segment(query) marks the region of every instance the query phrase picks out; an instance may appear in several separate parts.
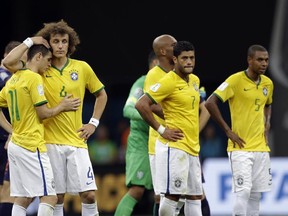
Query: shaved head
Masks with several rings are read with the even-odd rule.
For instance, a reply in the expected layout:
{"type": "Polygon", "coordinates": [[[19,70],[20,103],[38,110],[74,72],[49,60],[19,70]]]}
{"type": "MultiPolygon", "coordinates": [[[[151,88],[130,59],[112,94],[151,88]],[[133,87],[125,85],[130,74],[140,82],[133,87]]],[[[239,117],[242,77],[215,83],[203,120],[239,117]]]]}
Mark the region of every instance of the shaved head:
{"type": "Polygon", "coordinates": [[[156,55],[159,56],[163,55],[163,51],[172,46],[172,47],[176,44],[177,40],[172,36],[167,34],[163,34],[155,38],[152,45],[153,47],[153,49],[156,55]]]}

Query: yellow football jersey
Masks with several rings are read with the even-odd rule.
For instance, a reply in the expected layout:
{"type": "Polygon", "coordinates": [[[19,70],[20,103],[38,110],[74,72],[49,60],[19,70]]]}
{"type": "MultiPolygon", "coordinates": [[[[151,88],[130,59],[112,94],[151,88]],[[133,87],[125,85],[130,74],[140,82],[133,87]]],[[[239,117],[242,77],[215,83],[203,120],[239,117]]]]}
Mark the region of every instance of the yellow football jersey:
{"type": "Polygon", "coordinates": [[[93,94],[98,92],[104,88],[104,86],[100,81],[90,66],[86,62],[73,59],[68,59],[67,63],[63,69],[59,70],[52,66],[43,76],[46,99],[48,99],[48,105],[52,107],[56,106],[66,95],[71,94],[76,98],[81,98],[82,103],[77,111],[63,112],[52,118],[45,120],[44,124],[45,126],[45,137],[46,143],[55,144],[61,144],[87,148],[87,144],[79,136],[77,130],[81,128],[83,123],[82,120],[82,112],[85,93],[86,89],[93,94]]]}
{"type": "Polygon", "coordinates": [[[146,93],[155,103],[160,103],[164,113],[166,126],[170,128],[180,129],[184,133],[184,138],[176,142],[172,142],[164,139],[162,136],[158,136],[159,140],[164,143],[169,143],[169,147],[177,148],[182,150],[194,156],[198,156],[200,150],[199,139],[199,109],[200,97],[199,90],[200,80],[196,75],[192,74],[189,75],[189,82],[184,81],[180,76],[173,71],[170,71],[161,79],[149,89],[146,93]]]}
{"type": "MultiPolygon", "coordinates": [[[[148,91],[151,85],[152,86],[154,84],[166,74],[167,72],[160,67],[158,66],[156,66],[151,69],[148,72],[145,79],[144,86],[144,92],[148,91]]],[[[149,127],[149,132],[148,149],[148,153],[151,154],[155,154],[155,146],[156,140],[159,135],[157,131],[156,131],[151,127],[149,127]]],[[[155,114],[153,114],[155,119],[162,125],[165,126],[165,122],[164,119],[161,118],[155,114]]]]}
{"type": "Polygon", "coordinates": [[[11,138],[14,143],[30,151],[35,152],[37,149],[41,152],[45,152],[47,151],[44,139],[44,127],[39,118],[36,112],[35,106],[43,105],[43,104],[47,103],[44,93],[43,82],[41,77],[39,74],[26,69],[27,70],[22,70],[15,73],[12,76],[7,82],[5,86],[0,93],[0,107],[8,107],[9,111],[10,119],[13,129],[12,137],[11,138]]]}
{"type": "MultiPolygon", "coordinates": [[[[234,74],[227,78],[214,92],[218,98],[224,102],[228,100],[231,117],[232,130],[247,143],[244,146],[241,150],[248,151],[270,151],[269,147],[266,142],[264,132],[265,128],[264,115],[264,106],[272,104],[272,98],[274,86],[272,81],[267,76],[263,75],[260,76],[260,82],[257,84],[247,76],[245,70],[234,74]]],[[[227,151],[239,150],[239,145],[234,146],[231,140],[229,138],[228,143],[227,151]]]]}

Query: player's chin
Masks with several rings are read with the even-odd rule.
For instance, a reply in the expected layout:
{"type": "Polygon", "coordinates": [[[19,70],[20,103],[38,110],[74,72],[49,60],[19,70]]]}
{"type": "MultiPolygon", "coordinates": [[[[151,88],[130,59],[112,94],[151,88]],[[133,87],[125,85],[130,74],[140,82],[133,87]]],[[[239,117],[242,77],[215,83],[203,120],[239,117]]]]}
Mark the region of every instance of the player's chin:
{"type": "Polygon", "coordinates": [[[188,67],[190,68],[185,68],[185,72],[188,74],[191,74],[193,72],[193,68],[192,68],[188,67]]]}

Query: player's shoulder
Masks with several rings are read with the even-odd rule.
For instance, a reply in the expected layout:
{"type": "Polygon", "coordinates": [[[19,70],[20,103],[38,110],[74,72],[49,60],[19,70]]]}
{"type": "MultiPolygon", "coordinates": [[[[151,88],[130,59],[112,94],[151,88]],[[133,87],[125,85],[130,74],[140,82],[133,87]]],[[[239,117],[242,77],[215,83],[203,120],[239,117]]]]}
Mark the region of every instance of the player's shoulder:
{"type": "Polygon", "coordinates": [[[166,73],[161,67],[157,65],[158,66],[155,66],[148,71],[146,75],[148,76],[145,76],[149,78],[151,76],[161,76],[161,74],[164,75],[162,74],[166,74],[166,73]]]}
{"type": "Polygon", "coordinates": [[[239,81],[244,79],[247,78],[247,74],[246,76],[244,69],[243,71],[239,71],[232,74],[228,76],[226,80],[224,81],[231,84],[234,83],[236,84],[240,82],[239,81]]]}
{"type": "Polygon", "coordinates": [[[236,72],[232,74],[227,78],[238,79],[242,77],[245,77],[246,75],[244,70],[236,72]]]}
{"type": "Polygon", "coordinates": [[[135,80],[134,84],[143,83],[144,83],[146,76],[147,75],[143,75],[139,77],[135,80]]]}
{"type": "Polygon", "coordinates": [[[197,75],[193,74],[191,74],[190,73],[189,78],[195,80],[196,81],[200,81],[200,79],[197,75]]]}
{"type": "Polygon", "coordinates": [[[68,66],[69,64],[74,65],[89,66],[89,65],[86,61],[77,59],[68,58],[68,66]]]}
{"type": "Polygon", "coordinates": [[[273,85],[273,81],[272,81],[270,77],[269,79],[269,77],[265,75],[261,75],[260,78],[261,76],[261,81],[269,84],[273,85]]]}

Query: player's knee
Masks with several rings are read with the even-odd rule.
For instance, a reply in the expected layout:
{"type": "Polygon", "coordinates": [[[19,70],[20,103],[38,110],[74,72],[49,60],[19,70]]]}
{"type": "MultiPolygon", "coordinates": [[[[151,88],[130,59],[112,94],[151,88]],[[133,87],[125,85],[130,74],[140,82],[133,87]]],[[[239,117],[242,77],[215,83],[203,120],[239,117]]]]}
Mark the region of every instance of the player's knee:
{"type": "Polygon", "coordinates": [[[50,196],[44,196],[40,198],[40,202],[50,204],[48,205],[55,206],[58,200],[57,196],[55,195],[56,196],[52,195],[48,195],[50,196]]]}
{"type": "Polygon", "coordinates": [[[258,202],[259,200],[260,202],[261,197],[261,193],[259,192],[251,192],[250,197],[250,199],[258,202]]]}
{"type": "Polygon", "coordinates": [[[63,204],[64,202],[64,196],[66,195],[62,194],[57,194],[57,204],[63,204]]]}
{"type": "Polygon", "coordinates": [[[202,200],[203,199],[203,195],[186,195],[185,198],[191,200],[202,200]]]}
{"type": "Polygon", "coordinates": [[[82,203],[91,204],[96,202],[96,196],[95,191],[85,191],[84,193],[83,191],[80,195],[82,203]]]}

